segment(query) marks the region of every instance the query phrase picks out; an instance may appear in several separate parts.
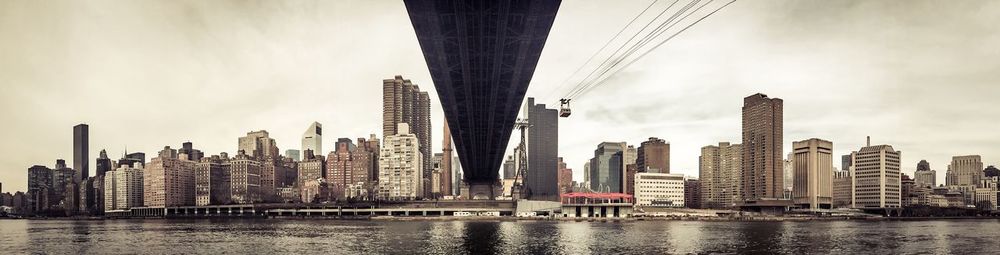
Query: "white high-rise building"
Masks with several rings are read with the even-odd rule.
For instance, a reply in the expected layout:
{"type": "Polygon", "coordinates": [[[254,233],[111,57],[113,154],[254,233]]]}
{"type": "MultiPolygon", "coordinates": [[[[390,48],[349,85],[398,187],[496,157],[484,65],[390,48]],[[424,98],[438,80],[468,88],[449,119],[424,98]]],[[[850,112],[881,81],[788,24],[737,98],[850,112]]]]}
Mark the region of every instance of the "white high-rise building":
{"type": "Polygon", "coordinates": [[[634,181],[636,205],[640,207],[684,207],[685,203],[684,197],[684,180],[685,178],[683,174],[653,173],[635,173],[635,183],[634,181]]]}
{"type": "Polygon", "coordinates": [[[103,196],[104,202],[104,208],[103,208],[105,212],[116,210],[116,190],[117,192],[116,186],[117,180],[115,177],[116,170],[106,171],[103,181],[104,192],[103,196]]]}
{"type": "Polygon", "coordinates": [[[143,189],[143,168],[141,164],[137,164],[137,168],[133,168],[123,164],[119,169],[105,173],[104,181],[105,193],[104,191],[105,211],[124,210],[135,207],[142,207],[144,194],[143,189]]]}
{"type": "Polygon", "coordinates": [[[424,194],[423,175],[423,156],[420,152],[419,143],[417,136],[409,132],[409,125],[405,123],[399,123],[397,134],[385,136],[383,144],[380,149],[379,168],[379,185],[378,196],[383,199],[394,200],[408,200],[421,198],[424,194]]]}
{"type": "Polygon", "coordinates": [[[301,146],[302,147],[301,151],[304,152],[307,150],[312,150],[315,155],[324,155],[324,151],[322,149],[322,124],[314,121],[304,133],[302,137],[301,146]]]}
{"type": "Polygon", "coordinates": [[[901,208],[901,181],[900,164],[901,152],[895,150],[889,145],[880,145],[870,146],[870,138],[866,147],[851,153],[851,171],[853,192],[852,197],[852,208],[901,208]]]}
{"type": "Polygon", "coordinates": [[[794,158],[793,153],[789,153],[783,161],[783,185],[784,183],[783,191],[783,195],[784,199],[792,199],[792,194],[794,178],[794,158]]]}

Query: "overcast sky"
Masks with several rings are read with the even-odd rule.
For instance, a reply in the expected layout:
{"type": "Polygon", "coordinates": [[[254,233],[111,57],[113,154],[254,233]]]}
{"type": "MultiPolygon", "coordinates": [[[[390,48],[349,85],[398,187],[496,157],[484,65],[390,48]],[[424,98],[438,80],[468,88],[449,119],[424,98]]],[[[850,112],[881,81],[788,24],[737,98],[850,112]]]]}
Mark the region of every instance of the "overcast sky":
{"type": "MultiPolygon", "coordinates": [[[[312,121],[324,123],[324,148],[331,149],[336,138],[381,135],[381,80],[400,73],[431,93],[435,151],[440,151],[442,112],[423,58],[402,1],[12,1],[0,1],[0,156],[0,181],[5,191],[25,190],[27,168],[38,163],[52,167],[57,157],[72,162],[72,125],[89,123],[91,163],[102,148],[117,160],[126,149],[154,154],[164,146],[178,147],[187,140],[208,154],[236,151],[238,137],[251,130],[268,130],[282,150],[299,148],[301,135],[312,121]]],[[[1000,164],[1000,47],[1000,1],[763,1],[738,1],[660,48],[593,91],[574,100],[574,116],[560,120],[560,153],[574,170],[574,179],[581,180],[583,165],[601,141],[625,141],[636,145],[652,135],[672,142],[672,172],[697,176],[700,147],[724,141],[739,143],[742,97],[759,92],[784,99],[785,153],[793,141],[816,137],[834,141],[836,167],[840,156],[861,147],[869,134],[875,144],[890,144],[903,153],[904,172],[912,172],[920,158],[928,160],[942,183],[951,155],[981,154],[986,164],[1000,164]]],[[[555,104],[558,85],[650,1],[564,0],[527,93],[555,104]]]]}

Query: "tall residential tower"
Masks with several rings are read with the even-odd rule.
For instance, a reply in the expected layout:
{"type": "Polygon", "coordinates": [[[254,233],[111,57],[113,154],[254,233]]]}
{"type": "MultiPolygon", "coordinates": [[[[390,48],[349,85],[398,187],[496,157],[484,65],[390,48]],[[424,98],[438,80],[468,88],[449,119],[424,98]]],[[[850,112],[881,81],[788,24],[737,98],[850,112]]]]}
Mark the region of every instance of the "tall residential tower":
{"type": "Polygon", "coordinates": [[[415,135],[418,140],[422,160],[421,167],[423,187],[419,190],[427,193],[418,195],[424,197],[430,197],[431,166],[430,161],[432,157],[431,144],[430,102],[428,93],[420,90],[419,86],[404,78],[400,75],[396,75],[393,79],[383,79],[383,137],[399,134],[398,124],[405,123],[409,126],[409,133],[415,135]]]}
{"type": "Polygon", "coordinates": [[[702,147],[699,166],[699,173],[701,189],[700,196],[701,203],[698,207],[707,208],[732,208],[740,197],[740,178],[742,149],[740,144],[731,144],[728,142],[720,142],[717,147],[713,145],[702,147]]]}
{"type": "Polygon", "coordinates": [[[385,136],[379,159],[379,185],[377,195],[380,199],[393,200],[410,200],[423,198],[425,193],[423,188],[428,186],[423,184],[423,161],[419,146],[419,139],[409,132],[407,123],[399,123],[398,134],[385,136]]]}
{"type": "Polygon", "coordinates": [[[782,197],[783,193],[783,100],[778,98],[768,98],[767,95],[758,93],[744,98],[744,104],[742,108],[742,172],[741,176],[742,184],[741,196],[743,201],[753,201],[763,199],[777,199],[782,197]]]}

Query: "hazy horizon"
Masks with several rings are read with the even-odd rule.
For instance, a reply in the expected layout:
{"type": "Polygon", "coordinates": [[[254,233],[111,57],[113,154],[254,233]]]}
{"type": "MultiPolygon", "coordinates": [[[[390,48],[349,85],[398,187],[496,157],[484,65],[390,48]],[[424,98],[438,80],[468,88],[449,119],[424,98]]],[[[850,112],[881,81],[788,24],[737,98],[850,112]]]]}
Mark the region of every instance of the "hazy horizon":
{"type": "MultiPolygon", "coordinates": [[[[52,167],[59,157],[72,165],[72,126],[82,123],[90,124],[90,174],[99,151],[106,148],[110,157],[117,160],[125,149],[145,152],[149,159],[165,146],[176,148],[188,140],[207,155],[236,152],[237,138],[255,130],[267,130],[282,150],[299,149],[301,135],[314,120],[323,124],[325,156],[339,137],[355,138],[381,134],[381,81],[399,74],[431,94],[433,151],[440,152],[443,122],[441,106],[402,1],[97,1],[0,1],[0,77],[0,119],[6,120],[0,139],[0,178],[5,192],[26,191],[27,169],[34,164],[52,167]]],[[[903,172],[911,174],[920,160],[929,160],[941,184],[951,156],[975,154],[983,157],[984,166],[1000,164],[1000,107],[992,106],[1000,92],[1000,2],[994,1],[739,1],[712,16],[589,93],[573,100],[573,117],[560,119],[559,153],[574,170],[574,180],[582,181],[582,168],[600,141],[626,142],[637,146],[651,136],[671,141],[671,172],[697,176],[699,148],[724,141],[740,143],[742,98],[757,92],[784,99],[784,155],[791,151],[791,142],[816,137],[834,142],[834,166],[840,168],[839,156],[861,148],[870,134],[873,144],[890,144],[902,153],[903,172]]],[[[651,1],[563,1],[526,97],[537,97],[555,108],[563,91],[552,92],[597,49],[651,1]]]]}

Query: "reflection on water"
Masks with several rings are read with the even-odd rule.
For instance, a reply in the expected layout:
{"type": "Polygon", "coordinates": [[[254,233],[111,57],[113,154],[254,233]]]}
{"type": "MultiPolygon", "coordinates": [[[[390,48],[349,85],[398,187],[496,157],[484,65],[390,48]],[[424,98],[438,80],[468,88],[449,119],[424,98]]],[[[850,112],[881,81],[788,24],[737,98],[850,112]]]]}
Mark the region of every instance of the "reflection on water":
{"type": "Polygon", "coordinates": [[[365,221],[207,219],[203,220],[111,220],[107,221],[35,220],[0,220],[0,251],[5,254],[39,253],[64,254],[204,253],[258,254],[314,253],[345,254],[398,253],[415,254],[606,254],[627,253],[650,254],[675,253],[776,253],[799,254],[829,253],[840,254],[921,253],[944,254],[995,254],[1000,252],[1000,220],[884,221],[774,222],[631,221],[625,222],[495,221],[365,221]]]}

